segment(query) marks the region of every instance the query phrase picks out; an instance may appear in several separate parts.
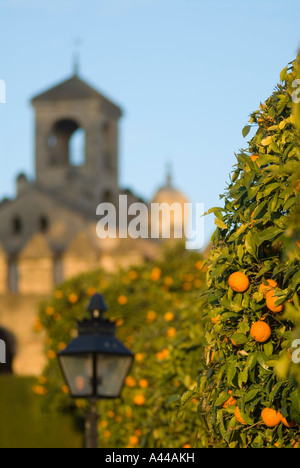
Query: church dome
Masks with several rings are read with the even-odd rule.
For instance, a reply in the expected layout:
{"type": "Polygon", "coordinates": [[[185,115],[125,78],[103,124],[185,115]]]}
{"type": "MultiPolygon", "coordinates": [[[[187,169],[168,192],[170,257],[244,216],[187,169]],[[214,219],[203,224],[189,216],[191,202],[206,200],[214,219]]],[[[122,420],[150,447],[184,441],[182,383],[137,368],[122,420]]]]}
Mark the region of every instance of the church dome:
{"type": "Polygon", "coordinates": [[[188,198],[180,191],[173,187],[171,174],[168,173],[166,185],[160,188],[155,194],[151,203],[151,210],[150,221],[152,234],[154,232],[159,233],[159,238],[173,238],[182,239],[185,235],[185,227],[189,221],[190,216],[189,207],[186,206],[189,202],[188,198]],[[153,214],[153,204],[166,205],[166,210],[162,209],[162,216],[156,218],[152,216],[153,214]],[[170,231],[169,237],[167,236],[170,231]]]}
{"type": "Polygon", "coordinates": [[[173,185],[172,181],[172,177],[170,173],[168,173],[167,178],[166,184],[159,189],[154,196],[152,203],[169,203],[167,204],[179,203],[183,205],[189,202],[188,198],[180,191],[174,188],[173,185]]]}

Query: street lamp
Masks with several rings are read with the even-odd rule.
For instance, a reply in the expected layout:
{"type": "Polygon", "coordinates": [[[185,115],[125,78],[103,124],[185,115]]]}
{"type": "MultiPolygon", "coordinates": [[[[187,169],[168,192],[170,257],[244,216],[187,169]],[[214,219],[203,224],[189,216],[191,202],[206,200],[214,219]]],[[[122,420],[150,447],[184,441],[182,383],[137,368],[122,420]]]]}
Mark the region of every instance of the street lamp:
{"type": "Polygon", "coordinates": [[[87,309],[91,314],[91,318],[78,323],[78,336],[68,345],[66,349],[58,354],[59,361],[66,381],[69,388],[71,397],[87,399],[91,402],[90,411],[86,421],[86,448],[97,448],[98,433],[97,428],[98,417],[96,405],[96,401],[100,399],[112,399],[120,397],[125,379],[128,374],[134,358],[133,353],[125,347],[123,343],[116,338],[115,333],[116,325],[112,322],[103,318],[103,314],[108,308],[101,294],[94,294],[87,309]]]}

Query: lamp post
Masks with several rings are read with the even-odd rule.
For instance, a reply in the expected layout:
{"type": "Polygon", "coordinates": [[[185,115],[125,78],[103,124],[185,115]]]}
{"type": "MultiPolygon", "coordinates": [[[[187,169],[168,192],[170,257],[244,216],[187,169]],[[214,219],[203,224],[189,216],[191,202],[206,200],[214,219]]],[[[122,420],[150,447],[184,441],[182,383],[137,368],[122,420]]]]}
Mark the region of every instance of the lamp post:
{"type": "Polygon", "coordinates": [[[86,420],[86,448],[97,448],[98,429],[97,431],[98,416],[96,402],[100,399],[112,399],[120,397],[125,379],[128,374],[134,358],[133,353],[120,341],[115,337],[115,324],[104,318],[103,314],[108,308],[101,294],[94,294],[87,309],[91,314],[91,318],[78,323],[78,335],[58,356],[62,371],[69,388],[71,397],[88,399],[90,403],[90,410],[86,420]]]}

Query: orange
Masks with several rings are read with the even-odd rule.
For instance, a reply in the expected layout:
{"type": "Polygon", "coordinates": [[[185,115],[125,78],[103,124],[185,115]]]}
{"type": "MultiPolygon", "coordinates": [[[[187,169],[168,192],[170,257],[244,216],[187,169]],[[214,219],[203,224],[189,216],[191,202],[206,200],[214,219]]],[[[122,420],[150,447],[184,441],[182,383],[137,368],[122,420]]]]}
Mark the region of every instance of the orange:
{"type": "Polygon", "coordinates": [[[276,295],[274,290],[272,290],[268,292],[266,296],[266,302],[268,309],[274,313],[275,314],[283,312],[284,306],[283,304],[276,306],[276,302],[278,301],[279,297],[276,295]]]}
{"type": "Polygon", "coordinates": [[[235,417],[238,422],[242,424],[246,424],[242,417],[240,413],[239,407],[237,406],[235,410],[235,417]]]}
{"type": "Polygon", "coordinates": [[[76,304],[78,302],[79,298],[77,294],[75,293],[73,293],[69,295],[68,299],[71,304],[76,304]]]}
{"type": "Polygon", "coordinates": [[[275,289],[278,285],[279,284],[275,281],[271,279],[269,280],[267,280],[268,285],[262,283],[259,288],[259,292],[263,292],[264,293],[264,297],[266,297],[267,293],[273,289],[275,289]]]}
{"type": "Polygon", "coordinates": [[[120,297],[119,295],[118,301],[119,305],[126,305],[128,301],[127,297],[123,295],[121,295],[120,297]]]}
{"type": "Polygon", "coordinates": [[[212,323],[215,324],[220,324],[221,322],[221,315],[217,315],[216,317],[212,317],[211,320],[212,323]]]}
{"type": "Polygon", "coordinates": [[[175,317],[174,315],[175,314],[171,312],[167,312],[164,316],[164,320],[167,322],[169,322],[173,321],[175,317]]]}
{"type": "Polygon", "coordinates": [[[42,396],[47,394],[47,391],[45,387],[41,386],[34,386],[33,389],[32,389],[35,394],[40,395],[42,396]]]}
{"type": "Polygon", "coordinates": [[[46,309],[46,314],[50,316],[54,315],[55,311],[54,307],[48,306],[46,309]]]}
{"type": "Polygon", "coordinates": [[[142,388],[148,388],[149,384],[147,380],[145,379],[141,379],[139,382],[139,386],[142,388]]]}
{"type": "Polygon", "coordinates": [[[272,428],[280,424],[282,420],[282,416],[281,413],[273,409],[269,408],[264,408],[266,409],[262,410],[261,416],[264,423],[267,427],[272,428]]]}
{"type": "Polygon", "coordinates": [[[257,162],[259,158],[259,155],[251,155],[251,159],[254,163],[255,161],[260,168],[261,166],[262,165],[258,162],[257,162]]]}
{"type": "Polygon", "coordinates": [[[139,438],[135,435],[133,436],[131,436],[129,440],[130,447],[131,446],[135,446],[139,444],[139,438]]]}
{"type": "Polygon", "coordinates": [[[167,336],[170,338],[172,338],[176,336],[177,332],[175,328],[174,327],[170,327],[167,332],[167,336]]]}
{"type": "Polygon", "coordinates": [[[151,273],[151,278],[153,282],[158,282],[160,280],[162,273],[162,272],[160,268],[154,268],[151,273]]]}
{"type": "Polygon", "coordinates": [[[135,405],[139,406],[143,406],[145,404],[146,400],[144,396],[142,395],[137,395],[134,397],[134,401],[135,405]]]}
{"type": "Polygon", "coordinates": [[[143,362],[144,358],[144,354],[142,353],[137,353],[135,356],[135,360],[140,363],[143,362]]]}
{"type": "Polygon", "coordinates": [[[132,388],[136,385],[136,381],[130,376],[128,376],[125,380],[125,385],[128,387],[132,388]]]}
{"type": "MultiPolygon", "coordinates": [[[[223,407],[223,408],[227,409],[230,406],[235,406],[237,404],[237,400],[234,397],[230,396],[230,398],[226,401],[224,402],[223,407]]],[[[232,391],[231,390],[227,393],[230,395],[232,395],[232,391]]]]}
{"type": "Polygon", "coordinates": [[[271,329],[269,325],[263,321],[258,321],[253,324],[250,331],[251,337],[256,341],[260,343],[264,343],[265,342],[270,338],[271,334],[271,329]]]}
{"type": "Polygon", "coordinates": [[[47,353],[47,357],[50,359],[52,359],[56,358],[56,354],[54,350],[49,350],[47,353]]]}
{"type": "Polygon", "coordinates": [[[167,286],[172,286],[173,284],[173,279],[170,277],[166,277],[164,280],[164,284],[167,286]]]}
{"type": "Polygon", "coordinates": [[[229,278],[229,282],[228,280],[229,285],[235,292],[242,293],[246,291],[249,287],[250,283],[248,278],[244,273],[238,272],[234,272],[229,278]]]}
{"type": "Polygon", "coordinates": [[[286,418],[282,417],[282,423],[288,428],[295,428],[297,424],[296,423],[295,421],[288,422],[286,418]]]}
{"type": "Polygon", "coordinates": [[[146,319],[148,323],[153,323],[156,319],[157,315],[155,311],[150,311],[147,313],[147,317],[146,319]]]}

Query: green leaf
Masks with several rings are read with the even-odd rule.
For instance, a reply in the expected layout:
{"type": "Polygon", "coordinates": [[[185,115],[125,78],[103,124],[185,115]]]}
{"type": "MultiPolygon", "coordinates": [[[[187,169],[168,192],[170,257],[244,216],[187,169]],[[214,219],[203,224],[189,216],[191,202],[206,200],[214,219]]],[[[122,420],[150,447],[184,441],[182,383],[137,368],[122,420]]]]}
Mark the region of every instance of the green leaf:
{"type": "Polygon", "coordinates": [[[215,224],[221,229],[229,230],[227,229],[229,229],[226,224],[222,221],[220,219],[216,218],[215,220],[215,224]]]}
{"type": "Polygon", "coordinates": [[[272,342],[270,342],[265,344],[264,345],[264,350],[265,354],[269,357],[271,357],[273,353],[273,346],[272,342]]]}
{"type": "Polygon", "coordinates": [[[232,362],[228,365],[226,374],[227,378],[227,382],[229,386],[232,386],[232,384],[237,372],[236,363],[234,362],[232,362]]]}
{"type": "Polygon", "coordinates": [[[235,333],[232,337],[232,338],[237,345],[242,345],[248,342],[249,340],[249,339],[245,334],[241,333],[235,333]]]}
{"type": "Polygon", "coordinates": [[[252,234],[251,231],[249,231],[245,238],[245,245],[246,249],[249,253],[251,255],[254,257],[256,257],[257,251],[256,243],[252,234]]]}
{"type": "Polygon", "coordinates": [[[244,127],[242,131],[242,134],[244,138],[248,135],[251,130],[252,127],[248,125],[244,127]]]}

